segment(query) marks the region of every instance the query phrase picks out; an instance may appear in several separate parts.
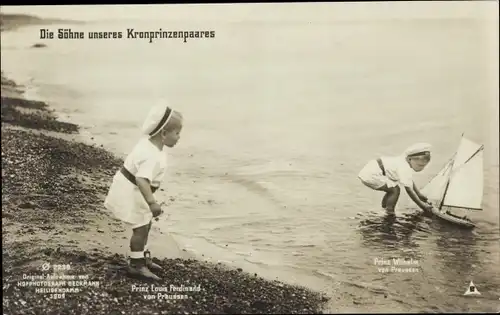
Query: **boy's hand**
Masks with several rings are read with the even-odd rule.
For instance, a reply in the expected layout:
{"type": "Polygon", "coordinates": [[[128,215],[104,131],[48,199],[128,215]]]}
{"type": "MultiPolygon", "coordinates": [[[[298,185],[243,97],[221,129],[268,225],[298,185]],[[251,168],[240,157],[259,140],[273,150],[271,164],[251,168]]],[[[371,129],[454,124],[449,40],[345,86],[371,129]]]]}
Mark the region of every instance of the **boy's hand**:
{"type": "Polygon", "coordinates": [[[433,208],[433,205],[430,203],[426,203],[425,206],[425,210],[429,212],[431,212],[433,208]]]}
{"type": "Polygon", "coordinates": [[[163,210],[162,212],[161,206],[157,203],[155,202],[151,204],[150,203],[149,207],[152,213],[155,218],[162,214],[163,210]]]}
{"type": "Polygon", "coordinates": [[[424,203],[428,203],[429,202],[427,197],[422,195],[421,194],[420,198],[424,203]]]}
{"type": "Polygon", "coordinates": [[[424,202],[422,199],[421,195],[416,193],[416,190],[415,190],[410,187],[405,187],[406,190],[411,199],[418,205],[418,207],[424,211],[432,211],[433,206],[426,201],[424,202]]]}

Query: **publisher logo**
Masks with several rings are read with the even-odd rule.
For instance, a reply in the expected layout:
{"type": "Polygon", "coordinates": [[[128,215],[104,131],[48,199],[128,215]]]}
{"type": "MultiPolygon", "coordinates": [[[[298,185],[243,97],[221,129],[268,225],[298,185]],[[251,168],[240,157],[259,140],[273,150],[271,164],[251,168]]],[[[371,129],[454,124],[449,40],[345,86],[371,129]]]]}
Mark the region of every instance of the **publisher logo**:
{"type": "Polygon", "coordinates": [[[465,293],[464,292],[464,296],[478,296],[482,294],[478,291],[478,290],[476,286],[474,285],[472,281],[470,281],[470,283],[465,293]]]}

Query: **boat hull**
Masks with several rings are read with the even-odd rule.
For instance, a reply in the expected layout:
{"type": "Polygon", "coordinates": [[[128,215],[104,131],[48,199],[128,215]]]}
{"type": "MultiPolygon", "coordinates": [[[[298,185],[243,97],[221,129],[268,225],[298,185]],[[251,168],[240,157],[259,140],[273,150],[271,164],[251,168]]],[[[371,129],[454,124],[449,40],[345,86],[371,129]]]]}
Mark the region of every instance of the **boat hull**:
{"type": "Polygon", "coordinates": [[[446,211],[433,207],[432,210],[432,214],[444,221],[454,224],[461,227],[471,229],[475,227],[474,223],[468,220],[446,213],[446,211]]]}

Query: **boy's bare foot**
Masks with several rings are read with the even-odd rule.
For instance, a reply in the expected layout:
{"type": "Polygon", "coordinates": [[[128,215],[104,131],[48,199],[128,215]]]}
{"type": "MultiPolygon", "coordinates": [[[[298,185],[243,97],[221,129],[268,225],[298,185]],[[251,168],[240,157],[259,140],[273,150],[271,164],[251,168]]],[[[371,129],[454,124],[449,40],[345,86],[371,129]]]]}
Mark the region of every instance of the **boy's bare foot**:
{"type": "Polygon", "coordinates": [[[150,269],[158,271],[163,271],[163,268],[157,264],[153,262],[152,257],[151,259],[151,254],[149,250],[148,250],[144,252],[146,266],[150,269]]]}
{"type": "Polygon", "coordinates": [[[386,208],[386,211],[388,215],[395,215],[395,210],[390,208],[386,208]]]}
{"type": "Polygon", "coordinates": [[[135,276],[139,276],[147,279],[157,281],[162,279],[149,270],[144,259],[137,259],[132,260],[132,258],[129,265],[129,273],[130,273],[135,276]]]}
{"type": "Polygon", "coordinates": [[[147,279],[157,281],[161,280],[161,278],[156,275],[150,270],[145,266],[138,267],[132,267],[131,265],[130,270],[130,272],[136,276],[140,276],[147,279]]]}

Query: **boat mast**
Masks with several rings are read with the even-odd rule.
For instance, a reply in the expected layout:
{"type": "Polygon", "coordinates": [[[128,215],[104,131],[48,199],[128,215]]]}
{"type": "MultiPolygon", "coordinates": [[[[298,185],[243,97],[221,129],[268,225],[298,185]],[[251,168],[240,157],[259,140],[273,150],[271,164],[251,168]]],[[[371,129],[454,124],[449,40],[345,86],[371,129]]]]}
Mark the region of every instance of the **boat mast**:
{"type": "Polygon", "coordinates": [[[481,145],[479,149],[468,159],[463,163],[465,165],[467,163],[476,155],[481,151],[484,149],[484,145],[481,145]]]}
{"type": "MultiPolygon", "coordinates": [[[[446,187],[443,195],[439,206],[439,210],[441,210],[443,206],[445,198],[447,194],[450,183],[451,174],[451,170],[450,173],[449,172],[448,177],[446,187]]],[[[453,166],[455,162],[455,160],[454,160],[450,167],[453,168],[453,166]]]]}
{"type": "Polygon", "coordinates": [[[426,185],[427,185],[431,182],[438,176],[446,170],[451,167],[452,167],[452,162],[456,155],[456,153],[443,165],[445,166],[441,167],[440,171],[433,176],[427,183],[426,185]]]}
{"type": "MultiPolygon", "coordinates": [[[[443,206],[445,198],[447,194],[450,183],[451,174],[451,170],[448,175],[447,182],[441,201],[438,209],[441,210],[443,206]]],[[[450,166],[452,171],[455,161],[456,156],[458,153],[458,149],[453,156],[453,160],[450,166]]],[[[461,139],[463,139],[464,135],[462,132],[461,139]]]]}

